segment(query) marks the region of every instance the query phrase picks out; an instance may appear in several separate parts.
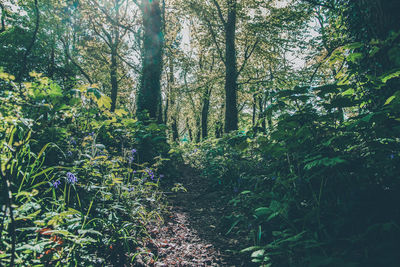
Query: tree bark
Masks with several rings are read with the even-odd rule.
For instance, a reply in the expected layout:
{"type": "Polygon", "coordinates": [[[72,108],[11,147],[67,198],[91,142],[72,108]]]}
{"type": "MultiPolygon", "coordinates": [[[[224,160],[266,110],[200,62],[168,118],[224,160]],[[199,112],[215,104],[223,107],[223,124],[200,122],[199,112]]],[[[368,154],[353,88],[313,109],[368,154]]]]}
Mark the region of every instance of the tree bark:
{"type": "Polygon", "coordinates": [[[266,132],[266,116],[264,108],[264,101],[263,96],[259,96],[259,119],[261,122],[261,127],[263,132],[266,132]]]}
{"type": "Polygon", "coordinates": [[[160,4],[159,0],[142,0],[143,22],[143,58],[142,73],[137,101],[137,110],[139,115],[148,112],[150,118],[155,120],[160,113],[159,110],[161,98],[161,87],[160,83],[162,66],[162,52],[163,44],[162,21],[160,4]]]}
{"type": "Polygon", "coordinates": [[[1,19],[1,24],[0,33],[4,31],[5,31],[6,27],[5,24],[6,10],[3,4],[0,1],[1,16],[0,21],[1,19]]]}
{"type": "Polygon", "coordinates": [[[208,136],[208,118],[210,102],[210,99],[212,88],[208,89],[209,88],[205,88],[204,94],[203,97],[203,102],[201,116],[201,135],[203,140],[207,138],[208,136]]]}
{"type": "Polygon", "coordinates": [[[170,114],[168,118],[168,110],[165,111],[165,118],[167,124],[171,120],[172,140],[172,141],[176,142],[179,138],[178,125],[178,108],[176,105],[176,93],[174,90],[175,81],[174,76],[174,65],[173,58],[169,56],[169,64],[168,83],[169,95],[168,93],[167,105],[166,105],[170,111],[170,114]]]}
{"type": "Polygon", "coordinates": [[[225,87],[225,125],[224,129],[225,133],[239,129],[238,128],[238,121],[237,98],[237,66],[235,41],[236,27],[236,0],[228,0],[228,16],[227,21],[225,25],[225,38],[226,42],[225,51],[226,68],[225,87]]]}
{"type": "Polygon", "coordinates": [[[116,108],[117,97],[118,91],[117,69],[117,51],[116,47],[113,47],[111,51],[111,62],[110,71],[111,91],[111,112],[114,112],[116,108]]]}

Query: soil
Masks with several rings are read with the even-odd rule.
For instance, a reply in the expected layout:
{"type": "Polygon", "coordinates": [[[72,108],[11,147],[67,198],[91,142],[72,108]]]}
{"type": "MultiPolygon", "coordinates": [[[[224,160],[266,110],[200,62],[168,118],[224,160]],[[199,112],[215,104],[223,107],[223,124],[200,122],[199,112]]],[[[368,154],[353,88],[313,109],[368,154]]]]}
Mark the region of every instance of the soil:
{"type": "Polygon", "coordinates": [[[153,224],[148,226],[148,230],[150,237],[145,245],[146,250],[135,258],[136,266],[251,266],[247,259],[237,252],[237,251],[246,246],[246,241],[228,237],[222,234],[220,230],[227,226],[220,225],[223,217],[229,215],[230,211],[226,209],[228,201],[232,198],[229,194],[217,190],[204,178],[197,174],[191,167],[184,166],[181,177],[178,181],[186,188],[187,192],[180,192],[169,195],[169,213],[168,217],[163,224],[153,224]]]}

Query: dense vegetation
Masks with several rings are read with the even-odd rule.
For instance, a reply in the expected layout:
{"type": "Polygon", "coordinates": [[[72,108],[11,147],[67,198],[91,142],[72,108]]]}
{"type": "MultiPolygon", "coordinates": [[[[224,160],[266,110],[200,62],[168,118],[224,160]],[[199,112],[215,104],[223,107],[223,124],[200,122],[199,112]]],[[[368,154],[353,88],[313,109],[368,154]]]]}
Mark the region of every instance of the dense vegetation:
{"type": "Polygon", "coordinates": [[[235,252],[247,262],[245,266],[398,266],[400,262],[400,102],[400,2],[396,0],[267,0],[263,1],[251,0],[93,0],[77,1],[31,0],[17,1],[9,0],[0,3],[0,176],[0,266],[153,266],[159,258],[148,246],[151,235],[149,225],[162,225],[170,212],[166,195],[187,189],[180,182],[181,169],[187,165],[200,172],[209,190],[229,198],[224,204],[229,214],[218,219],[217,229],[222,235],[241,241],[235,252]]]}

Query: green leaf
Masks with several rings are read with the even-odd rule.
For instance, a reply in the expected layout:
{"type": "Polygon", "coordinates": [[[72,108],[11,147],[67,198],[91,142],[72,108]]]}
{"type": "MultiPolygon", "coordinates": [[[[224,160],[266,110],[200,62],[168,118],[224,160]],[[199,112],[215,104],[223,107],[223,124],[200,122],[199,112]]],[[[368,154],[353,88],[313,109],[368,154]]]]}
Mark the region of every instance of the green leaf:
{"type": "Polygon", "coordinates": [[[262,248],[259,246],[250,246],[252,247],[248,247],[246,248],[241,250],[240,252],[242,253],[254,251],[254,250],[262,248]]]}
{"type": "Polygon", "coordinates": [[[350,89],[347,90],[342,93],[343,96],[352,95],[355,93],[355,90],[350,88],[350,89]]]}
{"type": "Polygon", "coordinates": [[[398,69],[396,70],[395,70],[387,74],[385,74],[379,77],[383,83],[386,83],[388,80],[399,77],[400,75],[400,70],[398,69]]]}
{"type": "Polygon", "coordinates": [[[384,105],[387,105],[391,103],[396,97],[394,94],[393,96],[389,97],[386,101],[384,105]]]}
{"type": "Polygon", "coordinates": [[[363,54],[361,53],[351,53],[347,58],[347,60],[351,62],[355,62],[361,59],[362,57],[363,59],[363,54]]]}
{"type": "Polygon", "coordinates": [[[259,207],[261,208],[257,208],[255,211],[255,215],[259,217],[262,216],[269,214],[271,212],[269,208],[265,207],[259,207]]]}

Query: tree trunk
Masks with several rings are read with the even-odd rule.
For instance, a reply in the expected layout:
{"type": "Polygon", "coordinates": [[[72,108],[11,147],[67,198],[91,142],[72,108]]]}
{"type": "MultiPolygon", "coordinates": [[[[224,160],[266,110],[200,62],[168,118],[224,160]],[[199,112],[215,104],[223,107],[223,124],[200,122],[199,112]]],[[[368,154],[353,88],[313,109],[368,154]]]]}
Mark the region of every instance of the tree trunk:
{"type": "Polygon", "coordinates": [[[4,6],[0,1],[1,16],[0,21],[1,19],[1,24],[0,33],[4,31],[5,31],[6,27],[5,25],[6,11],[4,6]]]}
{"type": "Polygon", "coordinates": [[[264,108],[264,100],[262,96],[259,96],[259,119],[261,122],[261,127],[263,132],[266,132],[266,116],[264,108]]]}
{"type": "Polygon", "coordinates": [[[179,138],[178,127],[178,108],[176,105],[176,94],[174,86],[175,85],[174,72],[174,65],[173,58],[169,56],[169,63],[168,84],[168,88],[169,90],[167,102],[167,107],[168,107],[170,111],[170,115],[168,117],[168,110],[165,111],[165,115],[166,125],[171,120],[172,141],[176,142],[179,138]]]}
{"type": "Polygon", "coordinates": [[[257,104],[257,95],[255,92],[253,95],[253,115],[251,121],[253,130],[255,130],[256,124],[256,120],[257,104]]]}
{"type": "Polygon", "coordinates": [[[210,102],[210,97],[212,89],[205,88],[203,99],[203,102],[201,116],[201,126],[202,138],[203,140],[207,138],[208,134],[208,118],[210,102]]]}
{"type": "Polygon", "coordinates": [[[117,69],[117,52],[116,48],[113,48],[111,52],[111,64],[110,68],[111,84],[111,112],[114,112],[116,107],[117,96],[118,90],[117,69]]]}
{"type": "Polygon", "coordinates": [[[201,139],[201,134],[202,130],[201,125],[201,120],[200,116],[197,116],[196,121],[196,132],[197,130],[196,137],[196,143],[199,143],[201,139]]]}
{"type": "Polygon", "coordinates": [[[186,122],[186,126],[188,130],[189,136],[190,141],[193,141],[193,136],[191,128],[190,127],[189,120],[187,117],[186,122]]]}
{"type": "Polygon", "coordinates": [[[139,114],[143,115],[143,113],[148,112],[151,119],[157,119],[157,117],[160,113],[159,110],[161,98],[161,88],[160,84],[162,65],[162,53],[163,43],[162,22],[160,4],[159,0],[142,0],[143,22],[143,54],[142,73],[137,101],[137,110],[139,114]]]}
{"type": "Polygon", "coordinates": [[[225,37],[226,41],[225,52],[226,66],[225,89],[225,127],[224,129],[226,133],[233,131],[238,129],[238,121],[237,98],[237,72],[236,51],[235,44],[236,22],[236,0],[228,0],[228,16],[227,21],[225,27],[225,37]]]}

